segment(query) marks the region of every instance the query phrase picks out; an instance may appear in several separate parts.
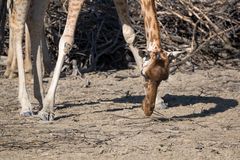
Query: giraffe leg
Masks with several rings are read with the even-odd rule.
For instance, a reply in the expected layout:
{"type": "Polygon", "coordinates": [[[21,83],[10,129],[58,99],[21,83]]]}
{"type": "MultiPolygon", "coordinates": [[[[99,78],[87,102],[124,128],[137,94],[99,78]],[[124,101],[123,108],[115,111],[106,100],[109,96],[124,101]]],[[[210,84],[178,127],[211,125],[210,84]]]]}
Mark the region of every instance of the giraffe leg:
{"type": "Polygon", "coordinates": [[[25,24],[25,51],[24,66],[25,71],[26,79],[28,82],[31,82],[32,78],[32,68],[31,53],[31,41],[30,36],[29,29],[27,24],[25,24]]]}
{"type": "Polygon", "coordinates": [[[13,33],[14,33],[13,46],[13,52],[17,53],[16,54],[18,67],[19,83],[19,95],[18,97],[22,108],[20,114],[24,116],[28,116],[32,115],[32,109],[28,96],[26,88],[25,79],[24,69],[23,64],[23,51],[22,42],[23,38],[24,26],[26,19],[29,6],[30,2],[29,0],[15,0],[13,6],[13,11],[12,16],[14,17],[13,22],[13,24],[11,25],[13,33]]]}
{"type": "Polygon", "coordinates": [[[32,65],[34,82],[34,96],[38,101],[40,105],[39,109],[41,109],[43,105],[44,92],[42,79],[43,75],[42,58],[43,54],[42,43],[42,33],[44,21],[44,17],[47,7],[49,3],[49,0],[40,0],[42,1],[37,0],[33,0],[32,3],[32,8],[30,12],[31,14],[31,18],[30,16],[28,23],[30,36],[31,43],[30,41],[31,47],[31,52],[33,56],[33,61],[32,65]]]}
{"type": "Polygon", "coordinates": [[[130,49],[133,54],[135,60],[139,69],[141,70],[142,68],[142,57],[140,57],[138,48],[134,47],[134,45],[133,45],[136,35],[132,26],[129,16],[129,12],[128,7],[127,0],[114,0],[114,2],[120,21],[122,26],[122,30],[124,38],[126,42],[129,46],[130,49]]]}
{"type": "Polygon", "coordinates": [[[57,85],[64,60],[65,55],[69,53],[71,49],[74,39],[74,35],[76,24],[78,17],[79,13],[84,2],[84,0],[70,0],[69,3],[67,20],[64,31],[59,43],[59,52],[57,61],[52,80],[49,89],[45,98],[43,102],[43,107],[41,111],[39,113],[39,117],[43,120],[53,120],[54,118],[54,110],[55,96],[57,85]]]}

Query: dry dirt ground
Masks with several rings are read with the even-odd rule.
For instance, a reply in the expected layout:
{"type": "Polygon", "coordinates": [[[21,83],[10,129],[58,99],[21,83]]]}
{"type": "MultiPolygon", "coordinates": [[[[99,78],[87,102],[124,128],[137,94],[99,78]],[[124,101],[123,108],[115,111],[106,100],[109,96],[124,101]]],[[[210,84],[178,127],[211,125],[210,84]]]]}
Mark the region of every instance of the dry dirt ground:
{"type": "MultiPolygon", "coordinates": [[[[207,159],[226,160],[233,160],[240,159],[240,73],[236,70],[214,68],[206,71],[196,71],[190,74],[178,73],[170,76],[169,80],[162,83],[159,89],[164,99],[168,104],[170,108],[162,110],[156,106],[154,114],[149,118],[144,117],[142,110],[139,108],[143,97],[143,91],[141,78],[136,70],[128,70],[101,72],[86,74],[84,79],[74,79],[70,77],[61,78],[57,92],[56,101],[56,120],[53,122],[43,122],[36,118],[24,118],[19,116],[19,104],[17,98],[17,80],[7,80],[2,77],[0,79],[0,159],[9,160],[44,159],[48,160],[63,159],[71,160],[80,159],[96,159],[100,160],[113,159],[122,159],[137,160],[156,159],[203,160],[207,159]]],[[[27,88],[32,96],[31,86],[27,88]]],[[[33,104],[37,105],[36,101],[31,97],[33,104]]],[[[50,79],[45,79],[46,83],[50,79]]]]}

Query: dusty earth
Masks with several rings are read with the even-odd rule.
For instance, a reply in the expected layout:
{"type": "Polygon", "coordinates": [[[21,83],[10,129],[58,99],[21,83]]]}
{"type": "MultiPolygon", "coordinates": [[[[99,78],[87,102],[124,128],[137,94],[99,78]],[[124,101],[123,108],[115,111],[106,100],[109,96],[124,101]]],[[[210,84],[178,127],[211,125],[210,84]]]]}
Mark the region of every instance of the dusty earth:
{"type": "MultiPolygon", "coordinates": [[[[19,116],[19,104],[17,98],[17,80],[7,80],[2,77],[0,79],[0,158],[5,160],[26,159],[98,159],[127,159],[131,160],[160,159],[166,160],[171,159],[194,159],[198,160],[213,159],[233,160],[240,159],[240,73],[236,70],[214,68],[210,70],[204,71],[199,70],[189,74],[178,73],[170,76],[169,80],[161,84],[159,90],[164,99],[168,104],[169,108],[163,110],[157,107],[151,118],[145,118],[140,107],[141,101],[143,98],[143,91],[141,78],[136,70],[129,70],[113,71],[93,73],[86,74],[84,79],[75,79],[71,77],[63,77],[60,81],[56,98],[56,120],[53,122],[43,122],[36,118],[24,118],[19,116]]],[[[37,105],[36,101],[31,97],[34,106],[37,105]]],[[[29,84],[28,89],[32,96],[31,86],[29,84]]],[[[45,79],[46,83],[50,79],[45,79]]]]}

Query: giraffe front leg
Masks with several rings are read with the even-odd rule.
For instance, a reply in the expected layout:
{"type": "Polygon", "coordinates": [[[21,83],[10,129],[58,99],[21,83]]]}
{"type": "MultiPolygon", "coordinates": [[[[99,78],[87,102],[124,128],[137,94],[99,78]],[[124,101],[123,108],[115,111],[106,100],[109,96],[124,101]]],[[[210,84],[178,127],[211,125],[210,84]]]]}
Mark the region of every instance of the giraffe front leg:
{"type": "Polygon", "coordinates": [[[43,106],[42,110],[38,113],[38,115],[42,120],[46,121],[50,121],[54,120],[54,116],[55,116],[54,112],[55,96],[57,86],[59,79],[62,66],[64,61],[64,57],[70,52],[72,46],[72,42],[73,38],[71,39],[70,39],[63,34],[63,35],[61,38],[59,45],[59,53],[56,65],[51,83],[51,84],[48,91],[46,96],[43,101],[43,106]]]}
{"type": "Polygon", "coordinates": [[[13,12],[12,14],[15,18],[13,23],[11,26],[13,34],[14,32],[13,41],[13,53],[15,53],[17,58],[18,69],[19,81],[19,95],[18,97],[22,108],[20,114],[20,115],[25,116],[31,116],[32,114],[32,107],[27,94],[25,76],[23,64],[23,43],[22,45],[23,39],[24,26],[26,19],[30,2],[29,0],[15,0],[13,5],[13,12]]]}
{"type": "Polygon", "coordinates": [[[67,20],[63,35],[62,36],[59,43],[59,52],[57,61],[52,80],[49,89],[45,98],[44,98],[42,110],[38,114],[41,119],[47,121],[55,120],[54,119],[54,112],[55,96],[57,85],[59,78],[62,66],[64,61],[64,57],[70,52],[73,42],[74,38],[74,34],[77,20],[79,15],[79,13],[84,2],[84,0],[70,0],[69,3],[67,20]]]}

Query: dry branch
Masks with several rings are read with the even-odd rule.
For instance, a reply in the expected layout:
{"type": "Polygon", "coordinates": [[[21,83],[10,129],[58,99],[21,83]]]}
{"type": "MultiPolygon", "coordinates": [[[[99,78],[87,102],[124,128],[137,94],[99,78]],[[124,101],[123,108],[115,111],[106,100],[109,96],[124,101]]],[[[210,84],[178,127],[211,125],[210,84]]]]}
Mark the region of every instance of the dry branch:
{"type": "MultiPolygon", "coordinates": [[[[230,65],[235,68],[239,68],[240,64],[240,57],[239,53],[240,47],[240,0],[221,0],[217,1],[211,0],[156,0],[157,13],[158,19],[160,23],[162,35],[161,36],[163,49],[169,53],[173,59],[171,66],[174,71],[181,66],[185,67],[189,65],[183,65],[187,62],[191,67],[197,67],[203,69],[217,64],[229,66],[230,65]]],[[[121,33],[121,29],[115,8],[111,0],[105,0],[93,1],[87,0],[80,14],[75,35],[75,42],[71,52],[65,60],[63,69],[66,73],[79,74],[77,68],[81,71],[86,71],[128,67],[128,62],[133,62],[133,57],[128,46],[126,44],[121,33]]],[[[67,0],[51,0],[45,21],[45,27],[49,50],[54,63],[58,55],[58,43],[64,28],[67,12],[67,0]]],[[[139,48],[141,52],[145,52],[146,41],[144,31],[143,19],[140,13],[140,4],[133,0],[128,0],[129,5],[131,20],[137,36],[137,38],[134,45],[139,48]]],[[[6,36],[5,47],[8,39],[6,36]]],[[[9,34],[6,28],[5,33],[9,34]]]]}

